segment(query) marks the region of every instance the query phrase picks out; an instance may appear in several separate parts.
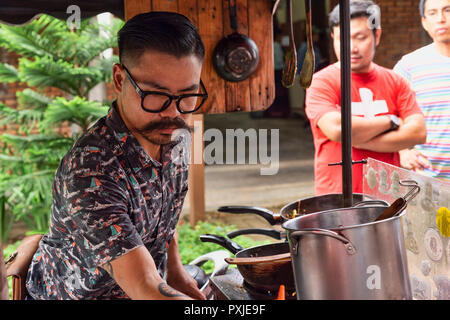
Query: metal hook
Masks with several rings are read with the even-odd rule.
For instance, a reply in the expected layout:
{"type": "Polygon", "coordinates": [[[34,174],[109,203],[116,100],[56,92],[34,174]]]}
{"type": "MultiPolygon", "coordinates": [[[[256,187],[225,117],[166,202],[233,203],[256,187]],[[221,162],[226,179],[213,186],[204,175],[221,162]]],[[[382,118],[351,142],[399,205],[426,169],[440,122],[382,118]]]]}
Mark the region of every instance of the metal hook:
{"type": "Polygon", "coordinates": [[[421,188],[420,187],[416,181],[412,180],[402,180],[398,182],[401,186],[410,187],[411,187],[411,189],[403,198],[407,203],[412,199],[419,193],[421,188]]]}

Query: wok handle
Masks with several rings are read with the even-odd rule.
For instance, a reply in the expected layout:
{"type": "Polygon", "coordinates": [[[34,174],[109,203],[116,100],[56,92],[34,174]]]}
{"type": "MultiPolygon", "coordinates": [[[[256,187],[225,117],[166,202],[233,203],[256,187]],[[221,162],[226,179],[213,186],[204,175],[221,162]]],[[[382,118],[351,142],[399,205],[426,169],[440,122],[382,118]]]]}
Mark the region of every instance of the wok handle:
{"type": "Polygon", "coordinates": [[[235,242],[222,236],[209,234],[203,234],[205,235],[200,235],[200,240],[203,242],[209,242],[218,244],[227,249],[234,254],[238,253],[240,251],[244,250],[244,248],[235,242]]]}
{"type": "Polygon", "coordinates": [[[271,211],[267,209],[258,207],[248,206],[222,206],[217,209],[220,212],[230,213],[237,214],[256,214],[262,217],[266,220],[272,225],[274,225],[280,222],[281,218],[280,214],[275,214],[271,211]]]}
{"type": "Polygon", "coordinates": [[[274,239],[281,240],[286,238],[286,233],[278,230],[271,229],[257,228],[250,228],[248,229],[242,229],[234,231],[227,233],[227,237],[231,239],[232,239],[238,236],[243,235],[255,234],[264,235],[274,238],[274,239]]]}
{"type": "Polygon", "coordinates": [[[354,245],[345,237],[341,235],[336,232],[330,230],[317,228],[308,229],[300,230],[289,233],[289,239],[291,242],[293,251],[292,254],[297,256],[298,252],[298,238],[305,235],[311,235],[324,236],[331,237],[342,242],[344,245],[348,254],[352,255],[356,253],[356,249],[354,245]]]}

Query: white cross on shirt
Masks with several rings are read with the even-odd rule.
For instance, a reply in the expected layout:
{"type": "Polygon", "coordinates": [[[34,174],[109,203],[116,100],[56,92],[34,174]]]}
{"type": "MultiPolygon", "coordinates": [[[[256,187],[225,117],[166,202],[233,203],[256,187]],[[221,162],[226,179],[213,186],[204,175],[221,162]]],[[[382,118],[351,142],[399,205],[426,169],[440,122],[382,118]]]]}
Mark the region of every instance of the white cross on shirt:
{"type": "Polygon", "coordinates": [[[352,102],[352,115],[362,116],[367,117],[373,117],[379,114],[388,112],[388,108],[387,104],[385,100],[376,100],[374,101],[373,97],[373,93],[370,89],[366,88],[360,88],[359,93],[361,98],[361,102],[352,102]]]}

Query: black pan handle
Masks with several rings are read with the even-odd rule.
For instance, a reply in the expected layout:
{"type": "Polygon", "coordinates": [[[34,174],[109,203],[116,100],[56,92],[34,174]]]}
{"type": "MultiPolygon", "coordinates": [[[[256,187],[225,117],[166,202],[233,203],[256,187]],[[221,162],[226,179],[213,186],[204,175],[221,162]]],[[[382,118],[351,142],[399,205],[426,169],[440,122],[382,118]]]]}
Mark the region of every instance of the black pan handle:
{"type": "Polygon", "coordinates": [[[254,228],[250,228],[248,229],[243,229],[234,231],[227,233],[227,237],[231,239],[232,239],[238,236],[243,235],[255,234],[264,235],[271,237],[278,240],[282,240],[286,239],[286,233],[281,231],[272,229],[254,228]]]}
{"type": "Polygon", "coordinates": [[[235,254],[243,250],[244,250],[244,248],[235,242],[229,239],[222,236],[209,234],[203,234],[205,235],[200,235],[200,240],[203,242],[209,242],[218,244],[225,248],[234,254],[235,254]]]}
{"type": "Polygon", "coordinates": [[[230,213],[237,214],[256,214],[262,217],[266,220],[272,225],[279,223],[281,219],[280,215],[276,215],[271,211],[265,208],[249,206],[222,206],[218,208],[219,213],[220,212],[230,213]]]}
{"type": "Polygon", "coordinates": [[[234,32],[237,32],[238,30],[237,12],[236,5],[236,0],[229,0],[229,11],[230,21],[230,25],[234,32]]]}

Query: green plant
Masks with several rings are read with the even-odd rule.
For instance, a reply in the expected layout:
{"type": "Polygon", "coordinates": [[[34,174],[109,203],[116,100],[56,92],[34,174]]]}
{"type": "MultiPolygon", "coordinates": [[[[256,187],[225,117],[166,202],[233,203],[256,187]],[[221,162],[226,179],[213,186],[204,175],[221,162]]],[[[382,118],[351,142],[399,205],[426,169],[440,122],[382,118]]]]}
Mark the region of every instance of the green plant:
{"type": "MultiPolygon", "coordinates": [[[[236,230],[238,228],[233,225],[226,225],[218,223],[204,222],[199,221],[193,229],[188,223],[181,224],[178,228],[177,227],[179,240],[179,249],[183,264],[187,264],[203,254],[218,250],[226,250],[218,244],[202,242],[199,237],[203,234],[211,234],[225,236],[229,232],[236,230]]],[[[247,248],[259,245],[271,243],[271,240],[257,241],[247,236],[240,236],[232,240],[234,241],[242,246],[242,247],[247,248]]],[[[212,273],[214,266],[212,262],[207,262],[202,267],[206,273],[212,273]]]]}
{"type": "Polygon", "coordinates": [[[109,25],[101,24],[90,19],[82,21],[79,29],[70,30],[65,22],[44,14],[30,23],[22,26],[0,25],[0,46],[21,56],[17,67],[4,63],[0,63],[0,82],[7,83],[19,82],[29,87],[16,94],[19,107],[15,109],[0,103],[0,126],[6,125],[15,132],[0,134],[0,238],[6,243],[12,223],[20,219],[34,232],[44,233],[48,231],[52,197],[51,192],[53,177],[61,159],[81,134],[97,119],[106,114],[110,101],[89,101],[88,94],[93,87],[102,82],[109,82],[112,76],[112,64],[119,61],[117,56],[104,56],[103,51],[117,46],[117,33],[124,21],[114,18],[109,25]],[[61,125],[71,129],[71,135],[60,133],[61,125]]]}

